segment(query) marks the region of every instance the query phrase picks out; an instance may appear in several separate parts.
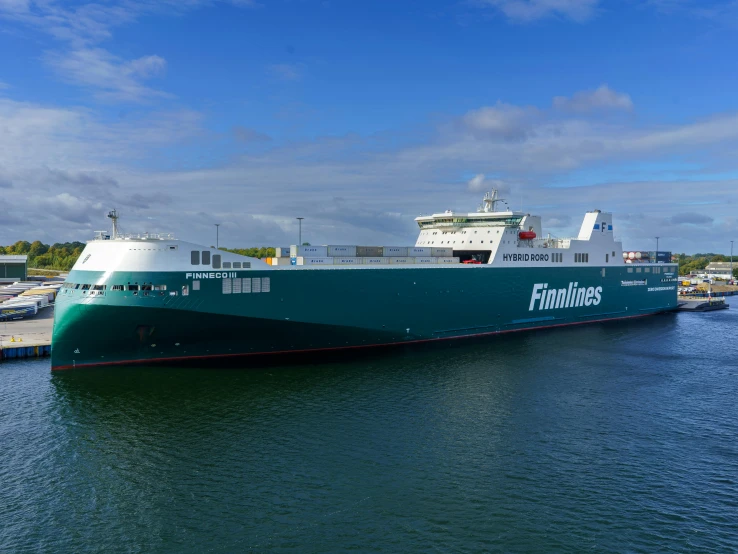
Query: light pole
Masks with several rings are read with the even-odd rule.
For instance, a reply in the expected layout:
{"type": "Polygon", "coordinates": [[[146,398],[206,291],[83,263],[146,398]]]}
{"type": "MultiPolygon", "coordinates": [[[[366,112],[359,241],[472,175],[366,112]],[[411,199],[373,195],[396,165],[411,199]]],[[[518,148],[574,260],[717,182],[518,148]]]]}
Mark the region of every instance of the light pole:
{"type": "Polygon", "coordinates": [[[222,224],[214,224],[216,227],[216,249],[218,249],[219,245],[219,226],[222,224]]]}
{"type": "Polygon", "coordinates": [[[660,236],[656,236],[656,258],[658,259],[659,241],[660,236]]]}
{"type": "Polygon", "coordinates": [[[730,279],[732,280],[734,279],[733,270],[733,240],[731,240],[731,245],[730,264],[730,279]]]}
{"type": "Polygon", "coordinates": [[[299,233],[298,246],[302,246],[301,232],[301,228],[302,220],[305,218],[303,217],[297,217],[296,219],[298,220],[299,224],[299,233]]]}

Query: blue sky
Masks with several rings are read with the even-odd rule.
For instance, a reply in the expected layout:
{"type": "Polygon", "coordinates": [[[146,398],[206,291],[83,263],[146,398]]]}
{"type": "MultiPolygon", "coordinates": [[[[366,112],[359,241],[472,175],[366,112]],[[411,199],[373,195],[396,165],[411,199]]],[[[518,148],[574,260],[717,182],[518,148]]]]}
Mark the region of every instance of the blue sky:
{"type": "Polygon", "coordinates": [[[223,243],[229,246],[290,244],[296,237],[295,216],[305,216],[303,235],[314,243],[411,243],[416,237],[415,215],[452,208],[473,210],[485,189],[500,187],[516,207],[544,215],[544,224],[556,237],[575,233],[585,210],[596,208],[615,212],[616,229],[628,248],[648,248],[659,234],[662,247],[677,251],[723,251],[738,234],[738,38],[738,2],[731,0],[571,0],[357,1],[353,0],[109,1],[0,0],[0,244],[22,239],[83,240],[103,225],[106,209],[118,207],[127,231],[173,231],[184,239],[212,243],[213,223],[220,221],[223,243]]]}

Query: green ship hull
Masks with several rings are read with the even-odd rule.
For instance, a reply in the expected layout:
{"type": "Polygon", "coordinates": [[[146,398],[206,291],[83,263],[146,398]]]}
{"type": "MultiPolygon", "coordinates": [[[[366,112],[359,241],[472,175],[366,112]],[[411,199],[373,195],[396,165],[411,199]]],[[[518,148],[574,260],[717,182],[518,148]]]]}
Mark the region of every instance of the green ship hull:
{"type": "Polygon", "coordinates": [[[502,268],[460,265],[443,267],[361,268],[297,268],[200,273],[170,272],[126,272],[72,271],[56,302],[52,350],[52,370],[91,366],[175,363],[188,360],[233,359],[266,356],[291,355],[444,340],[652,315],[677,309],[675,266],[662,266],[657,273],[634,274],[632,267],[604,267],[502,268]],[[116,290],[127,283],[149,283],[147,290],[116,290]],[[97,284],[98,290],[83,290],[84,285],[97,284]]]}

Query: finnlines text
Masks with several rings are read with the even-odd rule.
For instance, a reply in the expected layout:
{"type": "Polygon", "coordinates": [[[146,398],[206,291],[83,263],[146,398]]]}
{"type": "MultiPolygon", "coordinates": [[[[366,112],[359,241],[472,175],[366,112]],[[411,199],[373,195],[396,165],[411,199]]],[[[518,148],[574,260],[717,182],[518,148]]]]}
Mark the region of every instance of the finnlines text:
{"type": "Polygon", "coordinates": [[[548,289],[548,283],[535,284],[533,289],[529,307],[529,311],[533,311],[538,300],[538,310],[544,310],[562,308],[583,307],[581,306],[600,305],[601,299],[602,287],[579,287],[578,282],[570,282],[567,288],[556,289],[554,288],[548,289]]]}
{"type": "Polygon", "coordinates": [[[186,273],[186,279],[213,279],[230,278],[234,278],[238,276],[238,272],[211,272],[207,273],[186,273]]]}

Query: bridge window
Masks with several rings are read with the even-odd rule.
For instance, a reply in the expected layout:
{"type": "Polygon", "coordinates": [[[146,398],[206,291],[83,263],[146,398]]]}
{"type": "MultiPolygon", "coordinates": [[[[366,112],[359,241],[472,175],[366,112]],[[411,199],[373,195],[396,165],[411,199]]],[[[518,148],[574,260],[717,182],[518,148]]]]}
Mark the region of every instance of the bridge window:
{"type": "Polygon", "coordinates": [[[211,258],[210,251],[203,251],[202,254],[202,264],[205,265],[209,265],[211,261],[211,258]]]}
{"type": "Polygon", "coordinates": [[[241,262],[235,261],[237,262],[233,262],[233,268],[236,269],[241,268],[241,262]]]}
{"type": "Polygon", "coordinates": [[[222,267],[225,269],[230,269],[231,267],[231,262],[223,262],[222,267]]]}
{"type": "Polygon", "coordinates": [[[200,265],[200,252],[195,250],[196,251],[191,251],[191,265],[200,265]]]}
{"type": "Polygon", "coordinates": [[[212,267],[215,269],[220,269],[221,267],[221,255],[215,253],[212,257],[212,267]]]}

